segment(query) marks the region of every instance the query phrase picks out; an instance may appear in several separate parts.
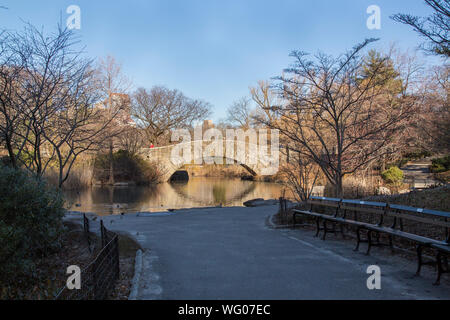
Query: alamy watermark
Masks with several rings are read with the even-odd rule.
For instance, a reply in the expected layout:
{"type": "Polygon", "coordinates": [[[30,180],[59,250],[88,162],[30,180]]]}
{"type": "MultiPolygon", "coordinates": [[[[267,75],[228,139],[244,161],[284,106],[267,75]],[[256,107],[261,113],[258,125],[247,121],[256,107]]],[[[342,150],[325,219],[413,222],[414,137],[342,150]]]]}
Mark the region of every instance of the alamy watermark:
{"type": "Polygon", "coordinates": [[[66,25],[69,30],[74,30],[72,29],[80,30],[81,28],[81,10],[79,6],[77,5],[69,5],[71,6],[67,7],[66,12],[69,16],[66,21],[66,25]]]}
{"type": "Polygon", "coordinates": [[[81,288],[81,270],[79,266],[73,265],[67,268],[66,274],[70,275],[66,281],[66,285],[69,290],[80,290],[81,288]]]}
{"type": "Polygon", "coordinates": [[[367,8],[366,13],[370,15],[366,21],[366,25],[369,30],[380,30],[381,28],[381,10],[379,6],[375,5],[371,5],[367,8]]]}
{"type": "Polygon", "coordinates": [[[370,275],[367,280],[366,284],[368,289],[371,290],[381,290],[381,268],[376,265],[372,265],[368,267],[366,272],[370,275]]]}
{"type": "Polygon", "coordinates": [[[225,134],[220,130],[213,128],[203,131],[203,127],[198,127],[194,129],[194,138],[187,129],[176,130],[172,133],[171,142],[178,142],[171,151],[170,160],[176,166],[180,166],[190,164],[234,164],[236,163],[244,165],[258,172],[258,175],[273,175],[278,172],[280,160],[279,143],[279,131],[275,130],[259,129],[258,131],[254,129],[243,130],[241,129],[230,129],[226,130],[225,134]]]}

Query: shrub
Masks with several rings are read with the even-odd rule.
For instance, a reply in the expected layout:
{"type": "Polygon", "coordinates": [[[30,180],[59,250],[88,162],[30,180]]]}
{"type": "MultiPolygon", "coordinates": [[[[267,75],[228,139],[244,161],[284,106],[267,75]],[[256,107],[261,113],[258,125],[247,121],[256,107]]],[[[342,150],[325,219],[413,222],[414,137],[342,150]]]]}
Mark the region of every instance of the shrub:
{"type": "MultiPolygon", "coordinates": [[[[87,166],[81,165],[74,165],[70,172],[68,178],[62,186],[63,190],[81,190],[90,187],[92,183],[92,176],[93,172],[92,168],[87,166]]],[[[51,167],[53,168],[48,168],[44,176],[48,183],[53,186],[58,187],[59,183],[59,173],[57,168],[51,167]]]]}
{"type": "Polygon", "coordinates": [[[384,181],[390,184],[397,185],[403,182],[404,176],[403,171],[401,170],[397,167],[394,166],[382,172],[381,175],[384,181]]]}
{"type": "Polygon", "coordinates": [[[417,151],[410,152],[404,155],[405,158],[409,160],[416,160],[432,156],[432,153],[426,150],[415,150],[417,151]]]}
{"type": "MultiPolygon", "coordinates": [[[[114,178],[115,182],[134,182],[138,184],[146,184],[158,182],[160,174],[156,165],[146,161],[137,155],[130,154],[129,152],[121,150],[113,154],[114,178]]],[[[94,167],[94,178],[102,183],[106,183],[109,178],[109,154],[100,154],[95,158],[94,167]]]]}
{"type": "Polygon", "coordinates": [[[62,196],[59,190],[52,188],[43,181],[32,177],[23,171],[0,165],[0,288],[5,288],[14,284],[14,287],[19,287],[37,279],[36,261],[60,249],[60,236],[63,229],[62,218],[64,213],[62,196]]]}
{"type": "Polygon", "coordinates": [[[443,172],[448,171],[450,170],[450,156],[447,156],[445,157],[432,160],[432,164],[431,171],[434,173],[439,173],[443,172]]]}

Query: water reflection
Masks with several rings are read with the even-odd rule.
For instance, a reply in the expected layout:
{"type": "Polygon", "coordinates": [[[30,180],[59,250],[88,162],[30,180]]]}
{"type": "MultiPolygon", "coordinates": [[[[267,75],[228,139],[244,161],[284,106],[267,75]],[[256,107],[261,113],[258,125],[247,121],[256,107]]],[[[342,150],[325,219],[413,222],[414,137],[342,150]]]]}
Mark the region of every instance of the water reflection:
{"type": "Polygon", "coordinates": [[[263,198],[268,199],[281,197],[283,190],[283,186],[278,184],[261,182],[243,181],[236,179],[202,178],[198,177],[184,183],[167,183],[145,187],[96,187],[80,192],[65,192],[69,207],[73,210],[85,212],[94,212],[100,215],[105,215],[138,212],[155,212],[182,208],[216,206],[242,206],[243,202],[256,198],[263,198]]]}

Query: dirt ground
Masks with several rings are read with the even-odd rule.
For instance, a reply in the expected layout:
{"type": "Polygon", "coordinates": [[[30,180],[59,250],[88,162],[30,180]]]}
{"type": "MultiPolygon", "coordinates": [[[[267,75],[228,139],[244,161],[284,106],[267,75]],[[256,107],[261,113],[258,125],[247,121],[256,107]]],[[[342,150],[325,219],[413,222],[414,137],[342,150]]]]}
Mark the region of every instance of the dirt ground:
{"type": "MultiPolygon", "coordinates": [[[[21,288],[14,288],[7,292],[0,293],[0,299],[13,300],[52,300],[65,285],[67,278],[66,271],[68,266],[73,265],[77,265],[82,269],[88,265],[95,257],[99,250],[100,239],[95,233],[90,233],[91,246],[88,245],[87,239],[81,225],[69,222],[64,223],[66,230],[63,235],[61,250],[40,260],[37,265],[37,270],[36,281],[27,287],[21,288]]],[[[135,241],[124,234],[119,234],[119,241],[120,263],[120,277],[116,284],[114,291],[110,295],[109,299],[114,300],[127,300],[131,289],[131,281],[134,275],[134,263],[136,251],[140,248],[135,241]]]]}
{"type": "Polygon", "coordinates": [[[127,300],[131,290],[131,281],[134,275],[135,260],[136,252],[137,250],[141,249],[138,243],[129,237],[125,234],[119,234],[119,242],[120,264],[120,277],[116,284],[115,290],[112,293],[109,299],[114,300],[127,300]]]}

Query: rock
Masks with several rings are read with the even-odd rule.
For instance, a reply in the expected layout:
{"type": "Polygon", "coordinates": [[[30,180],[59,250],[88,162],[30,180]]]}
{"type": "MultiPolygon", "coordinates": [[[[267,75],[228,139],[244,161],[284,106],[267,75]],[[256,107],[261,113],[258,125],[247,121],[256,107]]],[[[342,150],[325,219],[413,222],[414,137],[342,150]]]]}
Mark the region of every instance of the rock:
{"type": "Polygon", "coordinates": [[[265,200],[261,198],[257,198],[259,199],[255,199],[244,202],[243,205],[247,207],[256,207],[263,206],[276,205],[280,202],[279,201],[274,199],[266,200],[265,200]]]}
{"type": "Polygon", "coordinates": [[[401,194],[406,194],[410,193],[410,190],[406,189],[402,190],[399,190],[398,193],[401,194]]]}
{"type": "Polygon", "coordinates": [[[259,205],[264,202],[264,199],[260,198],[256,199],[255,199],[244,202],[243,205],[247,207],[255,207],[259,205]]]}
{"type": "Polygon", "coordinates": [[[376,190],[376,194],[379,195],[391,195],[391,193],[390,189],[389,189],[385,187],[378,187],[376,190]]]}
{"type": "Polygon", "coordinates": [[[115,185],[113,186],[120,187],[125,187],[130,186],[130,183],[128,182],[118,182],[113,184],[115,185]]]}

